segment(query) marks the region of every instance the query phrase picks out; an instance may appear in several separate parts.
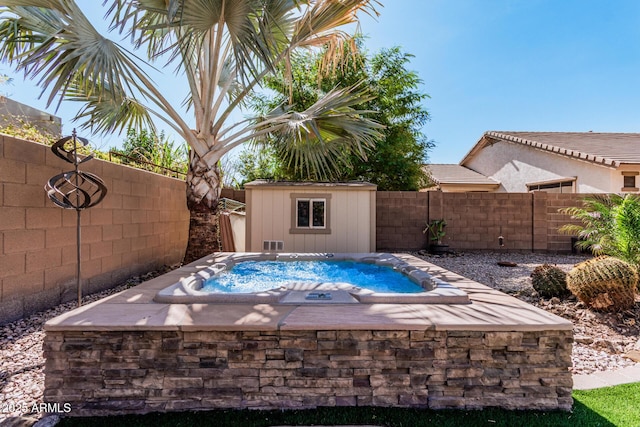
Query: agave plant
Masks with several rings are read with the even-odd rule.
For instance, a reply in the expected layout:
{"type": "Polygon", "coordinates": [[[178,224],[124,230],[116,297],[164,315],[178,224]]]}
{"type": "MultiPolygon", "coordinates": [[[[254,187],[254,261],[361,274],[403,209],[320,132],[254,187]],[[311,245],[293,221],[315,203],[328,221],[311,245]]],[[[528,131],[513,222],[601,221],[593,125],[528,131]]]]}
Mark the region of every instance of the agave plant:
{"type": "Polygon", "coordinates": [[[572,219],[580,220],[582,224],[568,224],[561,227],[560,231],[568,234],[577,235],[580,240],[576,243],[579,247],[590,250],[597,255],[609,255],[623,260],[635,266],[640,266],[640,199],[637,195],[629,194],[622,196],[614,194],[599,194],[583,198],[583,206],[561,209],[562,213],[571,215],[572,219]]]}
{"type": "MultiPolygon", "coordinates": [[[[0,8],[0,58],[13,64],[28,77],[37,78],[51,105],[56,98],[81,102],[83,107],[77,118],[79,126],[97,133],[121,132],[129,127],[139,130],[153,127],[153,116],[172,128],[190,147],[187,200],[192,216],[191,224],[210,224],[221,191],[220,158],[233,148],[265,136],[287,140],[291,150],[291,159],[303,169],[309,165],[322,168],[331,177],[330,169],[342,166],[334,157],[324,161],[323,153],[364,154],[373,143],[380,126],[355,109],[367,96],[362,88],[354,87],[334,91],[303,112],[280,108],[262,118],[250,117],[231,124],[229,117],[280,63],[286,63],[296,49],[328,46],[326,64],[337,63],[341,46],[351,37],[343,28],[358,21],[358,13],[376,14],[376,0],[108,0],[103,4],[112,23],[111,30],[127,34],[138,49],[146,49],[145,60],[104,37],[97,31],[73,0],[5,0],[0,8]],[[172,105],[145,72],[142,64],[164,59],[189,86],[184,105],[172,105]],[[183,110],[185,106],[195,117],[195,129],[188,125],[183,110]]],[[[191,227],[187,261],[210,253],[215,240],[215,232],[191,227]],[[189,252],[197,238],[204,251],[195,253],[189,252]]]]}

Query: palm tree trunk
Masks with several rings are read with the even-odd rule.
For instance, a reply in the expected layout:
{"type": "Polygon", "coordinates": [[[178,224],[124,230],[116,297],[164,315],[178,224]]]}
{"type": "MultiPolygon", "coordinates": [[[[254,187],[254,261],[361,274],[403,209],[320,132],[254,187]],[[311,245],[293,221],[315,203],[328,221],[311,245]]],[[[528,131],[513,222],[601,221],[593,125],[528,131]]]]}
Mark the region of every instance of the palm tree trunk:
{"type": "Polygon", "coordinates": [[[221,178],[218,163],[208,165],[191,150],[189,169],[187,176],[187,205],[190,211],[189,237],[183,263],[187,264],[221,249],[218,243],[218,233],[216,219],[217,209],[221,191],[221,178]]]}

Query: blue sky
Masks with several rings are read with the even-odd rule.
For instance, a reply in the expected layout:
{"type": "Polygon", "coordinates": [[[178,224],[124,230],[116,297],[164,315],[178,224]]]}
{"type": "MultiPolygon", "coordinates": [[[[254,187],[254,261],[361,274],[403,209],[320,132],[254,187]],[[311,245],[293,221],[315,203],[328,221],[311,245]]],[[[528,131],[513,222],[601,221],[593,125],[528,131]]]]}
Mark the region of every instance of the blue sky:
{"type": "MultiPolygon", "coordinates": [[[[429,154],[430,163],[458,163],[486,130],[546,131],[640,132],[640,1],[633,0],[386,0],[377,19],[364,18],[361,28],[366,37],[366,49],[373,53],[382,48],[398,46],[415,56],[409,66],[423,81],[422,91],[431,95],[425,104],[432,117],[422,130],[437,145],[429,154]]],[[[38,100],[39,91],[32,82],[25,82],[17,75],[13,85],[3,88],[13,99],[45,110],[45,98],[38,100]]],[[[56,114],[63,118],[65,135],[73,128],[71,120],[78,109],[75,104],[63,104],[56,114]]],[[[158,80],[179,103],[183,98],[170,75],[174,68],[168,68],[168,78],[158,80]]],[[[115,136],[108,138],[89,138],[102,148],[118,144],[121,138],[115,136]]],[[[0,72],[12,75],[9,65],[0,64],[0,72]]],[[[79,2],[95,7],[94,1],[84,0],[79,2]]]]}

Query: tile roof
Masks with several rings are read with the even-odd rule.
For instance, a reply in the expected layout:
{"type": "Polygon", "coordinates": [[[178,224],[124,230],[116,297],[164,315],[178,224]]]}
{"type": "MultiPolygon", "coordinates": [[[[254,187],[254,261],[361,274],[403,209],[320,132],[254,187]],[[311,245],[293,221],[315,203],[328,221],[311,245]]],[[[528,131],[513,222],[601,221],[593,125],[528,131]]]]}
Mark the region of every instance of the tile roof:
{"type": "Polygon", "coordinates": [[[463,159],[460,163],[462,165],[477,152],[493,140],[504,140],[583,160],[614,167],[627,163],[640,163],[640,133],[606,133],[584,132],[524,132],[502,131],[487,131],[478,142],[463,159]]]}
{"type": "Polygon", "coordinates": [[[429,164],[425,166],[436,184],[468,184],[499,185],[499,182],[493,179],[487,177],[466,167],[456,164],[429,164]]]}

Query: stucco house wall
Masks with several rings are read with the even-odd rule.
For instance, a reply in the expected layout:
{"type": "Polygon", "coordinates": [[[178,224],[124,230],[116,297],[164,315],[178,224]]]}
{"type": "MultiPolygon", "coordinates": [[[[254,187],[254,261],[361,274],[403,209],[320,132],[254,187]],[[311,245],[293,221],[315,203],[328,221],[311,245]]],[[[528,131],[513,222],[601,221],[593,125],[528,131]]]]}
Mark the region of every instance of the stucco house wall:
{"type": "Polygon", "coordinates": [[[275,250],[283,252],[374,252],[376,244],[376,186],[368,183],[274,183],[261,181],[245,184],[246,194],[247,226],[246,233],[246,250],[252,252],[270,252],[272,249],[265,249],[265,242],[282,242],[281,248],[275,250]],[[327,199],[327,227],[322,230],[295,230],[295,209],[296,199],[305,197],[327,199]]]}
{"type": "MultiPolygon", "coordinates": [[[[557,180],[573,177],[577,177],[575,184],[575,192],[582,193],[620,192],[623,185],[623,178],[621,172],[615,168],[579,160],[566,156],[506,141],[498,141],[491,145],[487,145],[464,162],[462,165],[502,183],[497,192],[528,192],[527,184],[557,180]]],[[[631,167],[624,167],[624,170],[639,170],[638,164],[631,167]]]]}

